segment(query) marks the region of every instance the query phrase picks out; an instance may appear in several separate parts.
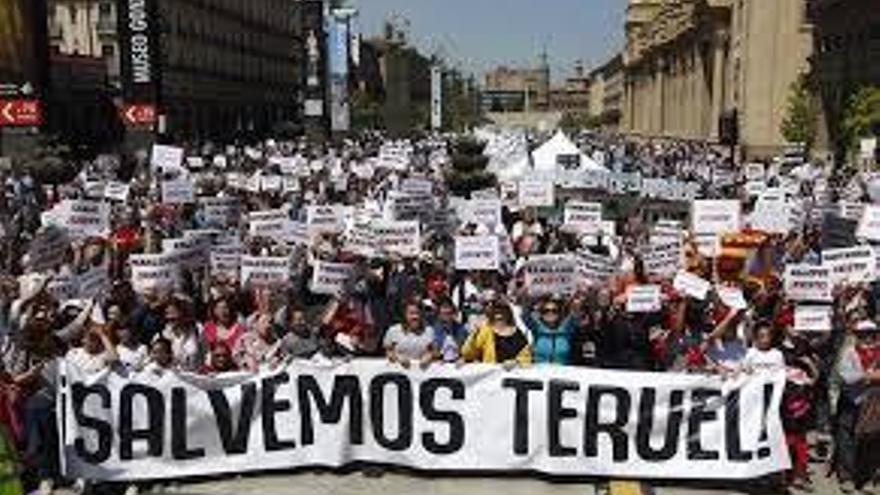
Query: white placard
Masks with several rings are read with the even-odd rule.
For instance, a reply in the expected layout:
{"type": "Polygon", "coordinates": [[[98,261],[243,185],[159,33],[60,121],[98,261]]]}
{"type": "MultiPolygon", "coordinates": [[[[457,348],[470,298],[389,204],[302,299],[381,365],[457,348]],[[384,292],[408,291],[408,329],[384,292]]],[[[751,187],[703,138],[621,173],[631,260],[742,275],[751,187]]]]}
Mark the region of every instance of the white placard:
{"type": "Polygon", "coordinates": [[[728,286],[717,286],[716,289],[718,296],[722,303],[729,308],[735,310],[744,310],[748,308],[748,305],[745,299],[742,289],[738,287],[728,286]]]}
{"type": "Polygon", "coordinates": [[[676,276],[673,283],[675,290],[698,300],[705,300],[708,293],[712,286],[710,282],[696,275],[689,272],[681,271],[676,276]]]}
{"type": "Polygon", "coordinates": [[[793,301],[832,302],[833,282],[831,278],[831,271],[828,267],[809,265],[788,265],[785,272],[784,285],[784,291],[787,298],[793,301]]]}
{"type": "Polygon", "coordinates": [[[519,182],[519,199],[518,203],[520,207],[551,207],[555,205],[555,186],[553,182],[549,180],[539,178],[537,179],[524,179],[519,182]]]}
{"type": "Polygon", "coordinates": [[[101,202],[85,200],[64,200],[51,210],[50,218],[60,226],[68,229],[70,235],[77,238],[90,237],[102,237],[110,232],[110,209],[109,204],[101,202]]]}
{"type": "Polygon", "coordinates": [[[530,257],[523,266],[525,286],[530,296],[559,295],[569,295],[577,291],[577,270],[578,266],[577,262],[573,257],[566,255],[540,255],[530,257]]]}
{"type": "Polygon", "coordinates": [[[565,206],[563,224],[579,232],[586,233],[595,233],[600,227],[602,220],[602,204],[597,202],[588,202],[568,201],[565,206]]]}
{"type": "Polygon", "coordinates": [[[232,253],[213,251],[210,254],[210,270],[212,277],[219,278],[224,278],[228,280],[238,280],[240,272],[241,258],[240,252],[232,253]]]}
{"type": "Polygon", "coordinates": [[[739,201],[733,200],[697,200],[693,202],[692,213],[692,222],[693,232],[698,233],[709,233],[720,234],[738,232],[741,226],[741,206],[739,201]]]}
{"type": "Polygon", "coordinates": [[[161,186],[162,192],[162,202],[166,204],[180,204],[193,203],[195,200],[195,189],[192,181],[188,178],[181,178],[175,180],[167,181],[163,181],[161,186]]]}
{"type": "Polygon", "coordinates": [[[179,268],[177,256],[172,254],[145,254],[130,256],[129,261],[131,268],[131,283],[134,290],[139,293],[155,290],[171,290],[179,285],[179,268]]]}
{"type": "Polygon", "coordinates": [[[151,165],[154,170],[158,170],[166,173],[176,171],[182,169],[184,154],[183,148],[173,146],[161,145],[156,144],[152,146],[151,161],[151,165]]]}
{"type": "Polygon", "coordinates": [[[241,256],[241,282],[242,286],[270,286],[274,287],[286,285],[290,280],[290,259],[283,257],[265,257],[241,256]]]}
{"type": "Polygon", "coordinates": [[[832,315],[831,306],[807,306],[799,305],[795,308],[794,321],[794,330],[801,332],[830,332],[832,328],[832,315]]]}
{"type": "Polygon", "coordinates": [[[641,286],[633,286],[628,289],[627,296],[626,311],[630,313],[649,313],[659,311],[662,307],[661,287],[657,285],[643,285],[641,286]]]}
{"type": "Polygon", "coordinates": [[[866,205],[862,214],[856,233],[856,237],[872,241],[880,241],[880,205],[866,205]]]}
{"type": "Polygon", "coordinates": [[[104,198],[115,201],[123,202],[127,202],[130,192],[130,185],[118,182],[108,182],[104,190],[104,198]]]}
{"type": "Polygon", "coordinates": [[[490,229],[502,223],[501,213],[502,209],[502,205],[500,199],[475,199],[464,202],[458,210],[459,217],[464,224],[468,223],[472,223],[489,227],[490,229]]]}
{"type": "Polygon", "coordinates": [[[877,138],[866,138],[860,140],[860,157],[865,160],[872,160],[875,158],[875,154],[877,147],[877,138]]]}
{"type": "Polygon", "coordinates": [[[316,261],[313,267],[312,278],[310,282],[310,291],[316,294],[327,295],[338,295],[342,294],[346,285],[354,273],[354,265],[346,263],[334,263],[322,261],[316,261]]]}
{"type": "Polygon", "coordinates": [[[382,222],[377,222],[372,226],[377,243],[378,248],[388,254],[395,254],[404,257],[417,257],[421,252],[421,236],[420,225],[418,221],[384,221],[382,222]]]}
{"type": "Polygon", "coordinates": [[[500,264],[499,237],[491,235],[489,236],[460,236],[455,238],[455,268],[458,270],[469,271],[498,271],[500,264]]]}
{"type": "Polygon", "coordinates": [[[854,284],[873,282],[876,278],[877,265],[876,256],[871,246],[857,246],[852,248],[830,249],[823,251],[823,264],[831,269],[831,278],[835,284],[849,283],[854,284]]]}

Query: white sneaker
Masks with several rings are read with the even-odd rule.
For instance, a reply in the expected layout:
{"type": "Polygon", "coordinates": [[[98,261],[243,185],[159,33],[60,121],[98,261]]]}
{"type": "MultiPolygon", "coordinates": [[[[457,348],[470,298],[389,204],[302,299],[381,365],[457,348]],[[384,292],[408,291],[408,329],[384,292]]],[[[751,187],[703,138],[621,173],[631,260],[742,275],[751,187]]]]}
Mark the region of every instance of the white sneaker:
{"type": "Polygon", "coordinates": [[[137,495],[139,494],[139,490],[138,486],[134,484],[129,484],[124,493],[124,495],[137,495]]]}

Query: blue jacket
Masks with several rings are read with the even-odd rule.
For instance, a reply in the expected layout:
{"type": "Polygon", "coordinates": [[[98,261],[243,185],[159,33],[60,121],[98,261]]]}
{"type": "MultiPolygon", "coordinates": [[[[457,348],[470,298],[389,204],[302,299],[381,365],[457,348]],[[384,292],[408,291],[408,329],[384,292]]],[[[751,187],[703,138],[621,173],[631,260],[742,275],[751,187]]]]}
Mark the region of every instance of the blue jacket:
{"type": "Polygon", "coordinates": [[[558,328],[552,329],[542,322],[536,313],[527,313],[524,317],[524,323],[529,329],[533,336],[533,359],[535,363],[549,363],[563,365],[570,365],[573,347],[572,342],[578,323],[575,317],[570,316],[560,322],[558,328]]]}

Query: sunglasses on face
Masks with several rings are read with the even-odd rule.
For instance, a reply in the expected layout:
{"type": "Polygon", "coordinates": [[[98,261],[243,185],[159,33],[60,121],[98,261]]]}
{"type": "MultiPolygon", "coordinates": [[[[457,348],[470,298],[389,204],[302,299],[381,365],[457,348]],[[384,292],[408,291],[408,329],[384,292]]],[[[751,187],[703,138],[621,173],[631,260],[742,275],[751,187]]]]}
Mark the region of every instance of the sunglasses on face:
{"type": "Polygon", "coordinates": [[[559,308],[555,307],[547,307],[543,309],[542,313],[545,314],[559,314],[559,308]]]}

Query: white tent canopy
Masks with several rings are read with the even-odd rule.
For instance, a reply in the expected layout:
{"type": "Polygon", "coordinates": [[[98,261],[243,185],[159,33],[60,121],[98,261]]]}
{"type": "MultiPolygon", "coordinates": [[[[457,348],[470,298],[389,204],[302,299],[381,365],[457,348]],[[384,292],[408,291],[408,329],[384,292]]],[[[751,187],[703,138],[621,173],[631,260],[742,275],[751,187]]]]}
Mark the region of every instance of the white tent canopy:
{"type": "MultiPolygon", "coordinates": [[[[565,159],[573,159],[578,161],[579,165],[574,169],[586,171],[592,170],[601,171],[608,171],[581,151],[560,129],[554,136],[538,148],[532,152],[531,159],[535,171],[545,173],[555,173],[564,167],[562,163],[565,159]],[[566,157],[561,160],[560,157],[566,157]]],[[[529,156],[523,156],[518,160],[509,164],[506,168],[498,172],[499,178],[503,180],[511,180],[521,177],[529,171],[530,167],[529,156]]]]}

